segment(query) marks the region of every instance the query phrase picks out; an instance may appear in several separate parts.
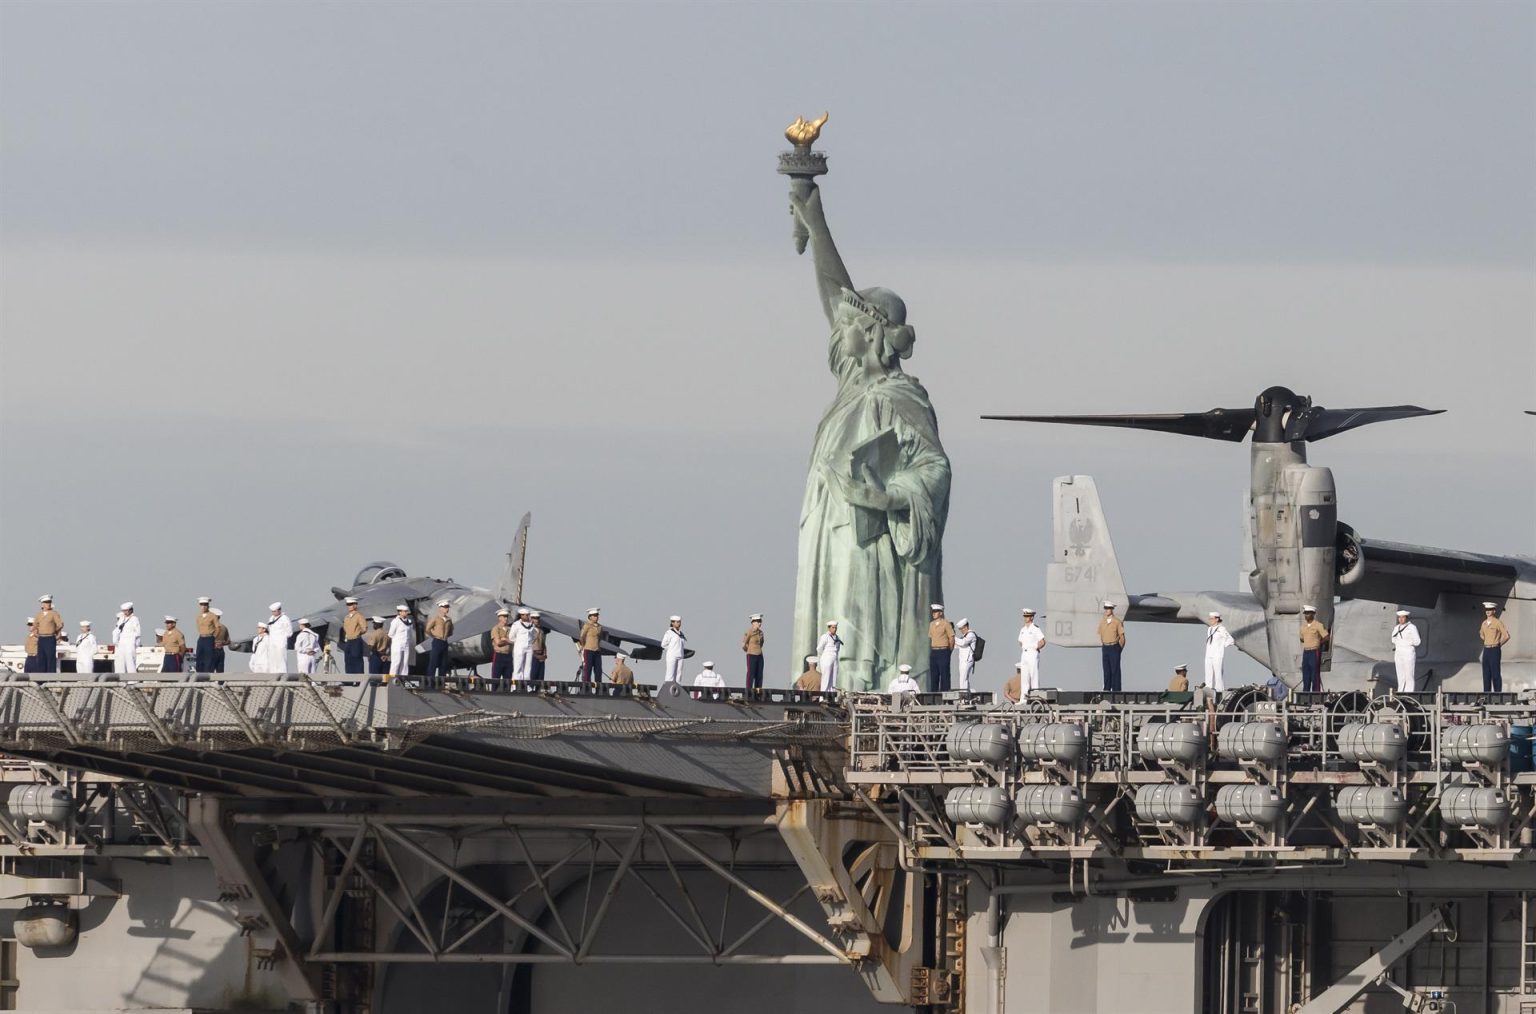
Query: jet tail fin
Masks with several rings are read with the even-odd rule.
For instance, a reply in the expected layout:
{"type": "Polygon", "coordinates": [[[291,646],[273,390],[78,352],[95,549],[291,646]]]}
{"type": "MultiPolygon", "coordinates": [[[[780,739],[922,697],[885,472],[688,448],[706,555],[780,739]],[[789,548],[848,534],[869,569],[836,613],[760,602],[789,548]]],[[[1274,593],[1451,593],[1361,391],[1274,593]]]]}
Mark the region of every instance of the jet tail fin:
{"type": "Polygon", "coordinates": [[[1046,636],[1049,643],[1062,646],[1098,646],[1097,628],[1104,602],[1114,602],[1123,619],[1130,604],[1094,479],[1089,476],[1067,476],[1053,480],[1053,558],[1047,569],[1046,636]]]}
{"type": "Polygon", "coordinates": [[[515,537],[507,555],[507,562],[494,591],[496,599],[503,604],[522,604],[523,574],[526,553],[528,533],[531,521],[531,511],[523,515],[519,523],[515,537]]]}

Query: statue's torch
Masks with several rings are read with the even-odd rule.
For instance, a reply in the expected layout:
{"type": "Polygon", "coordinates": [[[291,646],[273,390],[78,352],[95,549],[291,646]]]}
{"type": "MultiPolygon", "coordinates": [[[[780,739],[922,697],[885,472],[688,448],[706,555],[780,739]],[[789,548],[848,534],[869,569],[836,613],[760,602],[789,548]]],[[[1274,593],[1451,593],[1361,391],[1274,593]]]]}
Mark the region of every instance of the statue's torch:
{"type": "MultiPolygon", "coordinates": [[[[793,149],[780,154],[777,172],[791,177],[791,193],[801,201],[809,199],[814,186],[814,178],[827,173],[827,155],[812,149],[812,145],[830,116],[825,111],[820,118],[809,122],[799,116],[785,131],[785,137],[794,145],[793,149]]],[[[793,234],[797,253],[803,253],[810,235],[796,217],[793,234]]]]}

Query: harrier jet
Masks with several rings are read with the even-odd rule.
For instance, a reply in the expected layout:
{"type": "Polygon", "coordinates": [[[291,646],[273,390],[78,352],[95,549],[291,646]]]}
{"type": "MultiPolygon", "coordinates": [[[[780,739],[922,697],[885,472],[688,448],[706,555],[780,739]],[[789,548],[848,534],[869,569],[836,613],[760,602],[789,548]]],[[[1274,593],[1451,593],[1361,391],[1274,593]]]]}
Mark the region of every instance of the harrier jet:
{"type": "Polygon", "coordinates": [[[1308,464],[1305,445],[1369,423],[1437,414],[1414,406],[1328,410],[1281,386],[1260,393],[1253,407],[1184,414],[1091,416],[987,416],[983,418],[1150,429],[1236,442],[1253,435],[1244,554],[1247,590],[1127,595],[1093,478],[1083,476],[1056,478],[1053,487],[1054,545],[1047,576],[1048,641],[1064,646],[1094,646],[1101,602],[1116,601],[1127,620],[1204,624],[1208,611],[1220,611],[1239,648],[1293,686],[1300,681],[1299,617],[1303,604],[1314,604],[1333,636],[1324,664],[1327,689],[1360,688],[1369,677],[1394,680],[1389,635],[1398,606],[1412,607],[1422,643],[1415,668],[1419,688],[1477,689],[1481,686],[1477,629],[1483,617],[1482,601],[1497,601],[1512,637],[1502,653],[1505,683],[1536,677],[1536,559],[1448,550],[1367,539],[1337,518],[1336,486],[1330,469],[1308,464]]]}
{"type": "MultiPolygon", "coordinates": [[[[389,561],[370,562],[359,571],[350,587],[331,587],[332,602],[299,614],[309,618],[311,627],[324,638],[334,638],[346,609],[344,599],[356,596],[362,614],[394,618],[398,604],[407,605],[420,631],[441,600],[449,602],[455,637],[449,648],[449,663],[456,668],[470,668],[491,661],[490,631],[502,606],[515,611],[522,606],[541,612],[540,625],[544,630],[576,638],[583,619],[525,603],[522,598],[524,562],[531,515],[523,515],[501,577],[494,589],[465,586],[448,579],[409,576],[401,567],[389,561]]],[[[652,660],[661,658],[660,640],[605,625],[601,648],[604,654],[623,652],[633,659],[652,660]]],[[[418,654],[412,662],[412,672],[424,670],[425,654],[418,654]]],[[[250,652],[251,641],[232,643],[233,650],[250,652]]]]}

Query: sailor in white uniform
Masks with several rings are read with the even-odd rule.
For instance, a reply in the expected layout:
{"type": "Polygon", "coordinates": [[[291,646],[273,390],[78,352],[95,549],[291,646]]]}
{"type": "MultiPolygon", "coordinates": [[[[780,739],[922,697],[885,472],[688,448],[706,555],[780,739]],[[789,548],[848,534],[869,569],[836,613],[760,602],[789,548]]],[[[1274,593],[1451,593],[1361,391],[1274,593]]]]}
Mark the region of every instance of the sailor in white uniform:
{"type": "Polygon", "coordinates": [[[266,671],[274,673],[286,673],[291,671],[288,660],[288,645],[294,634],[292,622],[283,611],[281,602],[272,602],[269,607],[271,615],[267,622],[268,636],[266,643],[268,666],[266,671]]]}
{"type": "Polygon", "coordinates": [[[1020,686],[1021,696],[1038,689],[1040,684],[1039,667],[1039,656],[1045,645],[1045,634],[1035,623],[1035,611],[1031,608],[1023,608],[1022,613],[1023,625],[1019,634],[1021,653],[1019,666],[1020,686]]]}
{"type": "Polygon", "coordinates": [[[724,679],[716,672],[713,661],[708,661],[703,664],[703,670],[696,676],[693,683],[694,687],[718,689],[725,687],[724,679]]]}
{"type": "Polygon", "coordinates": [[[397,606],[396,616],[391,622],[389,628],[391,651],[389,677],[408,675],[412,651],[415,645],[415,630],[410,618],[409,607],[403,603],[397,606]]]}
{"type": "Polygon", "coordinates": [[[1397,679],[1397,691],[1407,693],[1415,692],[1415,670],[1417,650],[1421,643],[1420,635],[1415,625],[1410,622],[1410,613],[1406,610],[1397,610],[1396,615],[1396,623],[1390,636],[1397,679]]]}
{"type": "Polygon", "coordinates": [[[513,682],[525,682],[531,678],[531,669],[534,644],[538,628],[531,620],[531,611],[527,608],[518,608],[518,622],[513,624],[511,629],[513,668],[513,682]]]}
{"type": "Polygon", "coordinates": [[[91,620],[80,620],[79,625],[81,630],[74,643],[73,648],[77,673],[87,674],[94,671],[94,657],[98,648],[97,640],[92,630],[91,620]]]}
{"type": "Polygon", "coordinates": [[[682,620],[680,616],[674,615],[669,618],[669,626],[661,638],[664,667],[664,682],[681,682],[682,667],[685,654],[686,636],[681,629],[682,620]]]}
{"type": "Polygon", "coordinates": [[[837,621],[826,621],[826,632],[818,639],[817,650],[818,667],[822,674],[822,691],[828,692],[838,689],[838,666],[841,646],[843,642],[837,633],[838,625],[837,621]]]}
{"type": "Polygon", "coordinates": [[[266,622],[258,622],[255,635],[252,641],[252,652],[248,670],[254,673],[268,672],[269,656],[267,648],[267,642],[270,636],[266,622]]]}
{"type": "Polygon", "coordinates": [[[318,634],[312,630],[308,618],[300,618],[299,623],[300,630],[296,636],[294,646],[297,658],[299,673],[314,675],[318,670],[321,642],[318,634]]]}
{"type": "Polygon", "coordinates": [[[1224,692],[1224,656],[1226,648],[1235,644],[1235,640],[1224,625],[1220,612],[1209,612],[1208,617],[1208,627],[1205,640],[1204,673],[1206,686],[1218,692],[1224,692]]]}
{"type": "Polygon", "coordinates": [[[134,613],[134,604],[130,601],[121,604],[112,639],[115,646],[114,659],[114,673],[135,673],[137,668],[137,652],[142,638],[140,621],[134,613]]]}
{"type": "MultiPolygon", "coordinates": [[[[911,665],[903,664],[898,667],[898,675],[889,683],[888,691],[892,697],[903,694],[917,694],[921,688],[911,673],[911,665]]],[[[962,683],[962,689],[968,688],[968,683],[962,683]]]]}
{"type": "Polygon", "coordinates": [[[954,688],[964,691],[969,691],[971,678],[974,672],[977,635],[970,627],[968,618],[961,618],[957,626],[956,646],[958,657],[958,672],[954,688]]]}

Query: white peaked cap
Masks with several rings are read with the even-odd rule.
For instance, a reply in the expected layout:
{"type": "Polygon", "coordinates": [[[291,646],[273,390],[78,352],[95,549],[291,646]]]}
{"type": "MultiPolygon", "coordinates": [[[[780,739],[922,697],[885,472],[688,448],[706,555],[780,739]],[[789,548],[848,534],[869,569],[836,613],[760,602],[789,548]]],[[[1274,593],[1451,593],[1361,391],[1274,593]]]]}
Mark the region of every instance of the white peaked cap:
{"type": "Polygon", "coordinates": [[[714,665],[714,661],[707,661],[702,665],[706,669],[713,669],[714,665]]]}
{"type": "Polygon", "coordinates": [[[26,618],[26,625],[35,625],[35,618],[30,616],[26,618]]]}
{"type": "Polygon", "coordinates": [[[197,599],[197,604],[202,605],[206,605],[211,604],[211,597],[207,596],[202,596],[197,599]]]}
{"type": "Polygon", "coordinates": [[[404,603],[396,605],[396,611],[409,611],[408,606],[404,603]]]}
{"type": "Polygon", "coordinates": [[[805,664],[814,664],[817,660],[817,656],[813,655],[809,655],[805,657],[805,664]]]}
{"type": "Polygon", "coordinates": [[[1216,611],[1212,611],[1208,613],[1208,617],[1213,618],[1220,618],[1222,614],[1216,611]]]}
{"type": "Polygon", "coordinates": [[[447,600],[441,600],[436,603],[437,607],[449,607],[451,603],[447,600]]]}
{"type": "Polygon", "coordinates": [[[90,620],[79,620],[79,626],[89,628],[92,624],[90,620]]]}
{"type": "Polygon", "coordinates": [[[498,616],[506,616],[511,615],[510,610],[504,607],[498,610],[497,613],[498,616]]]}
{"type": "Polygon", "coordinates": [[[1026,607],[1021,610],[1021,615],[1035,615],[1035,609],[1026,607]]]}
{"type": "Polygon", "coordinates": [[[155,628],[155,634],[158,636],[163,637],[166,632],[164,628],[155,628]]]}
{"type": "Polygon", "coordinates": [[[600,612],[599,608],[594,607],[587,610],[586,615],[590,616],[599,614],[600,612]]]}
{"type": "Polygon", "coordinates": [[[540,617],[542,616],[541,612],[537,610],[533,610],[529,615],[532,617],[540,617]]]}
{"type": "Polygon", "coordinates": [[[129,611],[133,609],[133,604],[130,600],[125,602],[121,603],[119,609],[122,611],[129,611]]]}
{"type": "Polygon", "coordinates": [[[757,613],[758,614],[753,614],[749,617],[749,621],[761,621],[763,618],[763,614],[757,613]]]}
{"type": "Polygon", "coordinates": [[[1315,612],[1317,611],[1315,606],[1310,604],[1303,605],[1303,612],[1315,612]]]}
{"type": "Polygon", "coordinates": [[[944,609],[943,605],[938,603],[930,604],[930,611],[936,610],[941,611],[944,609]]]}
{"type": "Polygon", "coordinates": [[[1106,608],[1111,609],[1116,608],[1115,603],[1106,600],[1102,604],[1102,608],[1106,608]]]}
{"type": "Polygon", "coordinates": [[[282,608],[282,603],[279,601],[273,601],[268,607],[270,611],[280,611],[282,608]]]}
{"type": "Polygon", "coordinates": [[[302,626],[310,626],[310,620],[306,617],[304,618],[300,618],[298,622],[302,626]]]}
{"type": "Polygon", "coordinates": [[[1021,670],[1022,668],[1022,663],[1015,663],[1015,667],[1014,665],[1015,670],[1021,670]]]}
{"type": "Polygon", "coordinates": [[[1396,611],[1395,615],[1400,616],[1407,616],[1411,615],[1409,611],[1405,609],[1401,609],[1396,611]]]}
{"type": "Polygon", "coordinates": [[[1482,603],[1482,607],[1486,610],[1491,609],[1497,609],[1497,603],[1486,601],[1482,603]]]}
{"type": "Polygon", "coordinates": [[[214,608],[210,610],[211,614],[217,617],[222,617],[223,613],[222,609],[214,608]]]}
{"type": "Polygon", "coordinates": [[[957,626],[968,626],[969,622],[968,618],[962,618],[957,621],[957,626]]]}
{"type": "Polygon", "coordinates": [[[621,653],[615,653],[615,660],[624,660],[628,658],[627,654],[621,653]]]}
{"type": "Polygon", "coordinates": [[[1188,667],[1186,664],[1182,664],[1175,666],[1175,671],[1187,671],[1188,667]]]}
{"type": "Polygon", "coordinates": [[[176,616],[166,615],[163,621],[169,623],[173,623],[178,622],[176,616]]]}
{"type": "Polygon", "coordinates": [[[898,668],[899,673],[904,674],[909,674],[912,668],[910,664],[901,664],[898,668]]]}
{"type": "Polygon", "coordinates": [[[375,615],[370,617],[370,621],[378,624],[382,624],[385,622],[385,618],[380,615],[375,615]]]}
{"type": "Polygon", "coordinates": [[[358,604],[358,598],[353,596],[349,596],[344,599],[344,604],[351,605],[358,604]]]}
{"type": "Polygon", "coordinates": [[[39,597],[39,603],[51,603],[53,599],[51,594],[46,594],[39,597]]]}

